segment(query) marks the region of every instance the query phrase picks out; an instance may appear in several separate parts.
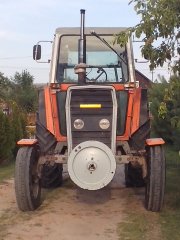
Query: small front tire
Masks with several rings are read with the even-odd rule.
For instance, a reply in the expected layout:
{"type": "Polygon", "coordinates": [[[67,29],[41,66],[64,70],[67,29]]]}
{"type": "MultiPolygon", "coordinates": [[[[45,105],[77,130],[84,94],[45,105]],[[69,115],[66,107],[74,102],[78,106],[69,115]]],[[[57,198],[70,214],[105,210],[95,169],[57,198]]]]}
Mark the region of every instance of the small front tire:
{"type": "Polygon", "coordinates": [[[37,146],[33,146],[31,147],[21,147],[17,153],[15,169],[15,190],[16,198],[18,206],[21,211],[32,211],[36,209],[40,206],[41,202],[41,187],[40,180],[38,176],[37,167],[39,155],[38,147],[37,146]]]}
{"type": "Polygon", "coordinates": [[[157,146],[152,146],[148,147],[147,152],[147,178],[145,194],[145,203],[147,210],[157,212],[161,211],[163,205],[165,186],[165,157],[163,148],[162,144],[157,146]]]}

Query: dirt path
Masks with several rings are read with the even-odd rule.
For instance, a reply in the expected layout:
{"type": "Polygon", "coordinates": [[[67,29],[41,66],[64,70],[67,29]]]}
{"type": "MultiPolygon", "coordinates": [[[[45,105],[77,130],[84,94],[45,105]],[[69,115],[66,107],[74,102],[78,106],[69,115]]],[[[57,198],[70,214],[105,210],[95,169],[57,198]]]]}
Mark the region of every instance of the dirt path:
{"type": "Polygon", "coordinates": [[[23,213],[18,210],[15,200],[14,187],[13,180],[9,180],[0,186],[0,240],[41,240],[39,239],[48,240],[85,240],[99,240],[134,239],[132,238],[125,238],[122,232],[122,238],[121,236],[120,225],[129,222],[130,225],[132,220],[128,218],[130,212],[136,211],[148,214],[152,221],[151,231],[154,226],[153,235],[149,232],[146,232],[144,238],[140,239],[148,239],[159,240],[161,239],[158,225],[156,224],[157,216],[146,212],[143,207],[143,189],[136,191],[119,187],[115,187],[113,184],[106,188],[95,192],[93,191],[84,191],[77,188],[70,182],[66,182],[62,188],[44,192],[43,195],[44,200],[42,206],[36,211],[27,213],[23,213]]]}

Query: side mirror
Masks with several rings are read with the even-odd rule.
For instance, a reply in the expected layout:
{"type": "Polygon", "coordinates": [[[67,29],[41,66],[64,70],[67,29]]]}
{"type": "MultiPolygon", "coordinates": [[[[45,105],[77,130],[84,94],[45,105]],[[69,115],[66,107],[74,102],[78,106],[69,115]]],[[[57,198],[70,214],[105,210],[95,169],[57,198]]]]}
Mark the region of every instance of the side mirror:
{"type": "Polygon", "coordinates": [[[40,60],[41,58],[41,45],[37,45],[39,44],[33,46],[33,59],[36,60],[40,60]]]}

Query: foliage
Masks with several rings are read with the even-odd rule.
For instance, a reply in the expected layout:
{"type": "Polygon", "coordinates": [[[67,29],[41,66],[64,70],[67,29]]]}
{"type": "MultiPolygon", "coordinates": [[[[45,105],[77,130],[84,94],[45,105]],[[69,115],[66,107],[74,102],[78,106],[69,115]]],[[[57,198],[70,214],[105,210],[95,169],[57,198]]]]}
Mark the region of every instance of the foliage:
{"type": "Polygon", "coordinates": [[[4,74],[0,72],[0,99],[5,99],[7,100],[11,94],[10,94],[12,89],[12,85],[13,85],[9,79],[3,75],[4,74]]]}
{"type": "MultiPolygon", "coordinates": [[[[134,27],[130,28],[125,32],[120,33],[114,41],[122,45],[127,41],[127,37],[133,34],[138,38],[143,37],[143,40],[145,43],[141,50],[143,55],[146,59],[150,60],[150,68],[151,70],[159,66],[163,66],[165,61],[171,62],[174,57],[178,57],[180,53],[180,46],[179,42],[180,36],[180,7],[179,0],[131,0],[129,4],[134,3],[134,9],[141,19],[140,23],[134,27]]],[[[173,65],[174,72],[180,72],[180,62],[179,58],[173,65]]]]}
{"type": "Polygon", "coordinates": [[[152,102],[151,106],[151,110],[153,117],[153,121],[152,126],[156,134],[162,137],[168,142],[175,145],[176,148],[179,148],[180,142],[180,77],[174,76],[172,78],[171,76],[169,83],[163,78],[160,79],[160,83],[157,82],[153,84],[152,88],[150,91],[150,101],[152,102]]]}
{"type": "Polygon", "coordinates": [[[7,164],[3,164],[0,168],[0,184],[7,179],[11,178],[12,176],[13,178],[14,172],[14,162],[12,161],[7,164]]]}
{"type": "MultiPolygon", "coordinates": [[[[11,120],[11,124],[13,127],[13,132],[12,130],[13,138],[13,142],[15,143],[19,140],[26,137],[26,114],[21,110],[20,109],[14,101],[12,105],[11,104],[12,110],[11,120]]],[[[16,144],[15,144],[13,148],[12,147],[12,152],[14,156],[16,155],[18,148],[16,144]]]]}
{"type": "Polygon", "coordinates": [[[19,107],[20,107],[25,111],[28,113],[29,112],[35,112],[37,107],[37,91],[34,86],[33,84],[34,78],[30,73],[25,70],[21,73],[16,72],[13,78],[11,79],[14,84],[14,92],[13,97],[14,101],[16,101],[19,107]]]}
{"type": "Polygon", "coordinates": [[[12,143],[12,137],[9,137],[10,127],[11,127],[10,124],[9,120],[6,115],[3,114],[1,110],[0,112],[0,144],[1,142],[0,147],[0,160],[3,160],[9,157],[10,157],[11,151],[10,147],[12,143]],[[9,132],[6,132],[7,131],[9,132]]]}
{"type": "Polygon", "coordinates": [[[34,79],[32,75],[26,71],[21,72],[23,73],[16,73],[14,77],[10,80],[1,73],[0,74],[0,143],[1,141],[0,150],[0,163],[9,160],[15,156],[17,152],[17,147],[16,142],[20,139],[26,136],[26,125],[27,113],[31,112],[35,112],[36,108],[37,100],[37,92],[33,85],[33,81],[34,79]],[[9,115],[5,115],[2,111],[3,105],[8,106],[9,110],[9,115]]]}
{"type": "Polygon", "coordinates": [[[23,113],[19,110],[15,103],[13,104],[16,106],[9,106],[13,109],[10,116],[6,115],[1,111],[0,112],[0,143],[1,141],[0,148],[0,163],[5,161],[9,161],[11,159],[16,155],[17,149],[16,143],[17,141],[25,136],[25,125],[26,127],[25,117],[23,113]]]}

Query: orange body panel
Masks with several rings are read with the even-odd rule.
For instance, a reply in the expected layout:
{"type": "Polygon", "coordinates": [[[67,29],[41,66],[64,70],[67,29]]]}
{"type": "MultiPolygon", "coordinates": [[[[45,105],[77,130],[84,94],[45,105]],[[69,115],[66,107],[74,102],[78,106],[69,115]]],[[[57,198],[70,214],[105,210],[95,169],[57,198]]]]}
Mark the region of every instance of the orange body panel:
{"type": "Polygon", "coordinates": [[[53,92],[51,93],[52,99],[52,113],[54,124],[55,132],[55,136],[57,140],[58,141],[62,141],[60,142],[64,141],[63,142],[67,140],[67,137],[61,135],[60,133],[59,124],[58,114],[57,105],[56,94],[55,92],[53,93],[53,92]]]}
{"type": "Polygon", "coordinates": [[[124,135],[120,136],[117,136],[116,140],[117,139],[119,141],[128,140],[130,136],[131,123],[132,115],[133,101],[133,97],[134,93],[133,91],[129,91],[129,97],[128,106],[126,120],[126,126],[124,135]]]}
{"type": "Polygon", "coordinates": [[[29,146],[33,145],[37,143],[37,139],[22,139],[18,141],[17,144],[18,145],[25,146],[29,146]]]}
{"type": "Polygon", "coordinates": [[[67,90],[69,87],[75,85],[73,84],[61,84],[60,89],[62,91],[67,91],[67,90]]]}
{"type": "Polygon", "coordinates": [[[120,84],[109,84],[114,87],[116,91],[124,90],[124,85],[120,84]]]}
{"type": "MultiPolygon", "coordinates": [[[[116,91],[123,90],[124,90],[124,85],[120,84],[108,84],[114,87],[116,91]]],[[[67,91],[67,89],[71,86],[76,85],[74,84],[61,84],[60,89],[62,91],[67,91]]]]}
{"type": "Polygon", "coordinates": [[[120,141],[124,141],[128,140],[133,133],[139,128],[140,108],[141,94],[141,90],[140,88],[136,88],[134,89],[129,89],[129,97],[127,113],[126,122],[126,127],[124,135],[120,136],[117,136],[117,140],[120,141]]]}
{"type": "Polygon", "coordinates": [[[48,87],[47,86],[44,90],[45,97],[45,101],[46,117],[47,129],[54,135],[55,135],[54,126],[53,118],[52,113],[52,102],[51,89],[48,87]]]}
{"type": "Polygon", "coordinates": [[[146,139],[146,145],[151,146],[157,145],[161,145],[165,144],[165,141],[161,138],[152,138],[150,139],[146,139]]]}
{"type": "Polygon", "coordinates": [[[63,142],[67,140],[67,138],[66,137],[61,135],[60,133],[59,124],[58,113],[57,108],[56,91],[55,91],[49,87],[46,87],[44,91],[45,91],[45,99],[46,117],[47,129],[56,137],[57,141],[63,141],[63,142]]]}
{"type": "MultiPolygon", "coordinates": [[[[129,139],[132,133],[133,134],[139,127],[140,106],[141,94],[141,89],[139,88],[134,88],[136,89],[131,89],[127,90],[129,95],[128,105],[127,110],[126,125],[124,134],[121,136],[117,136],[117,141],[124,141],[129,139]]],[[[56,94],[55,90],[50,87],[46,87],[45,90],[45,101],[46,113],[47,129],[56,137],[57,141],[67,141],[67,137],[61,135],[59,127],[59,123],[57,105],[56,94]]],[[[59,88],[60,91],[67,91],[68,88],[75,84],[61,84],[59,88]]],[[[111,84],[115,89],[116,91],[120,91],[125,89],[123,84],[111,84]]]]}
{"type": "Polygon", "coordinates": [[[135,89],[133,101],[132,119],[132,121],[131,126],[129,126],[131,129],[131,134],[133,134],[139,127],[140,114],[140,110],[141,94],[141,90],[142,89],[139,88],[135,89]]]}

